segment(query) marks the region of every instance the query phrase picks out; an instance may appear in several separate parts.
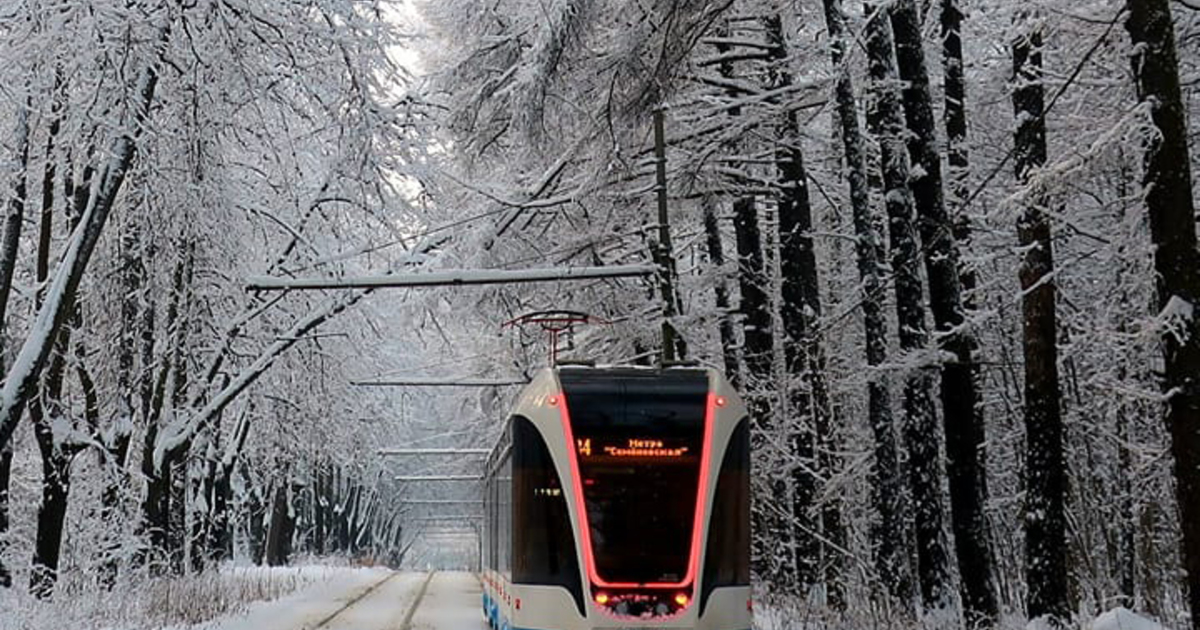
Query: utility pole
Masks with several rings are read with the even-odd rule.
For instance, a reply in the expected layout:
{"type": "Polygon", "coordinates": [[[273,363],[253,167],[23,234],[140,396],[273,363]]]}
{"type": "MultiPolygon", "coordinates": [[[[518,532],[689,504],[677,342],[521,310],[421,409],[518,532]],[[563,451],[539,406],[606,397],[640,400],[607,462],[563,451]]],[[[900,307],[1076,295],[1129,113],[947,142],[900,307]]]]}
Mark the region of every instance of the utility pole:
{"type": "Polygon", "coordinates": [[[663,108],[659,107],[654,112],[654,120],[658,233],[657,241],[654,245],[654,254],[658,268],[659,286],[663,303],[662,336],[662,359],[664,363],[676,360],[676,344],[679,344],[680,360],[686,351],[682,341],[673,327],[672,320],[678,313],[677,306],[677,298],[674,284],[675,268],[669,226],[667,195],[666,164],[664,122],[663,108]]]}

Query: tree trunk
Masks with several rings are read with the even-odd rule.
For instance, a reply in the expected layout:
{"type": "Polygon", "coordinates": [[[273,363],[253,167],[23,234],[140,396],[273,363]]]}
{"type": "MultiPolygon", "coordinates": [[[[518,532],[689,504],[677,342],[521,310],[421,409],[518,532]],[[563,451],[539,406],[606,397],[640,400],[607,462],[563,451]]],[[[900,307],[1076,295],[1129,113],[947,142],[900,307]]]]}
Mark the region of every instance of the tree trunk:
{"type": "MultiPolygon", "coordinates": [[[[970,195],[969,182],[969,159],[967,139],[967,125],[965,101],[965,78],[961,34],[962,12],[959,7],[962,0],[940,0],[940,13],[944,83],[944,118],[947,135],[948,171],[948,184],[954,237],[960,248],[968,250],[971,240],[971,229],[967,211],[967,203],[970,195]]],[[[964,306],[968,311],[975,308],[974,291],[977,285],[974,266],[964,262],[960,268],[960,278],[964,306]]]]}
{"type": "Polygon", "coordinates": [[[960,592],[968,624],[992,624],[998,614],[993,563],[984,508],[986,504],[986,475],[983,467],[984,427],[977,386],[976,339],[965,323],[959,264],[959,252],[943,197],[940,156],[937,149],[935,125],[920,24],[914,0],[896,0],[891,11],[899,75],[905,83],[904,102],[910,160],[919,173],[910,183],[917,212],[919,232],[925,251],[925,263],[932,314],[942,350],[955,358],[942,364],[941,398],[946,438],[947,466],[951,498],[951,516],[960,577],[960,592]]]}
{"type": "Polygon", "coordinates": [[[253,488],[253,481],[244,470],[243,477],[247,486],[247,495],[246,508],[247,514],[246,521],[247,535],[252,563],[256,565],[262,565],[265,554],[266,530],[266,511],[267,507],[263,502],[263,498],[257,488],[253,488]]]}
{"type": "MultiPolygon", "coordinates": [[[[184,348],[188,323],[185,314],[190,286],[191,254],[186,252],[173,269],[171,299],[167,306],[166,329],[170,341],[162,359],[158,375],[152,386],[142,388],[147,428],[143,441],[142,471],[147,480],[147,493],[142,506],[142,531],[147,536],[153,562],[176,573],[183,572],[187,536],[186,527],[186,504],[187,454],[191,444],[190,437],[162,453],[161,461],[155,461],[161,439],[160,423],[165,408],[169,405],[176,413],[183,406],[188,374],[184,359],[184,348]]],[[[147,323],[153,328],[153,320],[147,323]]]]}
{"type": "MultiPolygon", "coordinates": [[[[136,101],[132,106],[133,115],[126,128],[130,130],[115,138],[110,146],[111,156],[103,172],[103,180],[90,197],[79,227],[70,240],[43,304],[35,316],[32,329],[40,332],[29,336],[25,341],[13,366],[21,366],[19,371],[10,370],[0,392],[0,448],[7,446],[25,407],[34,392],[53,347],[71,312],[70,306],[134,157],[135,149],[152,103],[157,78],[156,61],[147,63],[140,74],[134,90],[136,101]]],[[[166,41],[169,30],[165,26],[160,35],[160,40],[166,41]]]]}
{"type": "Polygon", "coordinates": [[[720,229],[714,200],[707,195],[702,201],[703,217],[706,238],[707,252],[712,266],[717,276],[714,287],[716,308],[720,318],[718,326],[721,340],[722,354],[726,376],[735,387],[739,386],[741,380],[737,342],[730,305],[729,292],[724,273],[725,261],[720,229]]]}
{"type": "MultiPolygon", "coordinates": [[[[163,552],[167,547],[166,536],[166,517],[168,509],[170,478],[169,470],[159,471],[155,470],[148,455],[153,449],[144,447],[142,471],[147,483],[146,493],[142,503],[140,532],[147,538],[144,542],[145,549],[139,554],[143,562],[149,564],[152,574],[161,573],[165,567],[163,552]]],[[[157,427],[152,424],[147,431],[146,442],[152,442],[153,436],[157,431],[157,427]]]]}
{"type": "Polygon", "coordinates": [[[1162,376],[1162,390],[1168,393],[1166,424],[1170,433],[1181,531],[1181,556],[1187,576],[1187,587],[1193,628],[1200,628],[1200,474],[1200,378],[1200,274],[1200,255],[1197,251],[1196,219],[1187,139],[1186,110],[1182,99],[1172,17],[1168,0],[1144,0],[1128,3],[1127,27],[1135,46],[1134,64],[1140,101],[1150,104],[1152,119],[1159,132],[1148,141],[1144,165],[1145,199],[1154,247],[1157,298],[1163,332],[1162,341],[1165,361],[1162,376]]]}
{"type": "MultiPolygon", "coordinates": [[[[913,221],[913,202],[908,186],[910,172],[905,143],[905,124],[900,97],[891,27],[885,12],[868,7],[867,42],[870,75],[875,96],[867,116],[869,128],[879,141],[884,204],[886,208],[896,302],[899,346],[909,356],[905,363],[926,362],[919,354],[929,349],[920,264],[920,244],[913,221]]],[[[941,490],[940,438],[932,395],[933,377],[927,365],[909,365],[905,369],[903,434],[909,454],[909,487],[915,507],[915,534],[922,597],[926,606],[936,605],[948,589],[949,578],[948,555],[941,538],[944,521],[941,490]]],[[[882,579],[892,595],[905,604],[911,602],[914,593],[910,570],[906,528],[897,525],[907,522],[907,496],[897,479],[882,500],[891,513],[881,512],[883,530],[878,559],[882,579]]]]}
{"type": "MultiPolygon", "coordinates": [[[[764,459],[764,447],[774,426],[772,405],[767,391],[773,364],[773,343],[770,307],[766,291],[767,275],[755,200],[753,196],[741,196],[733,201],[735,236],[738,259],[738,277],[743,334],[742,358],[745,368],[745,383],[739,370],[732,372],[732,383],[744,387],[753,423],[752,456],[760,470],[771,469],[770,463],[764,459]]],[[[789,580],[786,560],[778,549],[787,542],[782,539],[783,528],[772,505],[772,496],[780,494],[780,479],[764,479],[763,483],[753,484],[752,519],[752,569],[759,578],[781,588],[789,580]]],[[[709,249],[715,260],[720,256],[720,236],[715,212],[707,209],[705,218],[709,249]]],[[[733,61],[726,60],[719,63],[719,74],[729,85],[725,90],[728,97],[737,98],[741,91],[731,85],[735,75],[733,61]]],[[[726,350],[726,367],[736,369],[739,363],[729,350],[736,345],[731,322],[721,333],[726,350]]],[[[718,53],[727,54],[733,49],[731,44],[722,40],[716,46],[718,53]]],[[[725,111],[730,118],[740,116],[741,107],[735,103],[725,111]]],[[[729,36],[728,24],[723,24],[718,32],[722,35],[729,36]]]]}
{"type": "MultiPolygon", "coordinates": [[[[13,454],[12,444],[5,447],[0,447],[0,556],[6,551],[6,538],[9,526],[9,490],[11,478],[13,454]]],[[[0,560],[0,588],[9,588],[12,584],[12,577],[5,565],[0,560]]]]}
{"type": "MultiPolygon", "coordinates": [[[[773,360],[773,344],[768,296],[765,290],[765,265],[754,197],[743,197],[734,201],[734,217],[739,266],[740,311],[743,317],[744,359],[747,371],[744,388],[755,429],[752,450],[759,465],[763,465],[761,458],[774,426],[773,409],[769,391],[773,360]]],[[[780,535],[777,520],[771,516],[774,509],[768,497],[771,480],[765,480],[765,485],[759,485],[755,495],[757,507],[753,510],[757,547],[754,562],[756,571],[761,579],[779,582],[781,564],[778,554],[778,546],[770,543],[772,537],[780,535]]]]}
{"type": "Polygon", "coordinates": [[[233,539],[229,511],[232,495],[231,477],[233,473],[233,466],[218,465],[214,483],[211,516],[211,524],[209,532],[209,558],[215,562],[229,559],[233,557],[233,539]]]}
{"type": "Polygon", "coordinates": [[[212,538],[215,503],[216,480],[219,463],[209,457],[201,463],[203,471],[203,477],[194,481],[193,490],[201,499],[194,502],[195,508],[191,517],[191,535],[189,541],[189,548],[191,570],[198,574],[203,572],[211,558],[209,542],[212,538]]]}
{"type": "MultiPolygon", "coordinates": [[[[0,251],[0,367],[7,369],[3,361],[8,340],[7,327],[7,310],[19,249],[20,237],[26,203],[27,173],[29,158],[29,100],[17,113],[17,172],[14,178],[13,190],[6,206],[2,247],[0,251]]],[[[13,451],[12,444],[0,439],[0,588],[11,588],[11,576],[3,561],[9,524],[9,492],[13,451]]]]}
{"type": "MultiPolygon", "coordinates": [[[[30,592],[40,599],[48,598],[53,592],[57,577],[70,484],[69,478],[71,457],[63,445],[56,444],[54,434],[48,423],[55,421],[51,418],[47,418],[41,401],[33,400],[29,410],[39,448],[42,454],[42,500],[38,510],[36,542],[30,577],[30,592]]],[[[58,410],[51,410],[54,415],[58,410]]]]}
{"type": "Polygon", "coordinates": [[[313,552],[318,556],[324,555],[326,547],[326,533],[327,529],[326,518],[326,494],[327,474],[324,465],[318,464],[315,470],[314,478],[313,517],[313,552]]]}
{"type": "Polygon", "coordinates": [[[162,391],[169,365],[162,367],[157,383],[152,388],[151,401],[146,418],[147,426],[142,445],[142,473],[146,480],[147,488],[142,504],[140,531],[147,539],[145,543],[150,556],[143,558],[152,565],[152,572],[158,572],[166,567],[167,534],[172,468],[168,465],[156,467],[154,461],[154,448],[159,430],[159,419],[163,402],[162,391]]]}
{"type": "Polygon", "coordinates": [[[1017,38],[1012,46],[1015,87],[1011,95],[1017,124],[1015,135],[1014,160],[1017,179],[1032,189],[1026,193],[1026,209],[1018,224],[1019,247],[1024,253],[1019,275],[1022,291],[1024,366],[1025,375],[1026,493],[1024,518],[1027,595],[1026,607],[1029,618],[1047,617],[1055,626],[1064,627],[1070,615],[1067,590],[1065,494],[1066,472],[1057,364],[1056,297],[1050,223],[1037,184],[1029,184],[1035,171],[1045,164],[1047,156],[1042,68],[1042,36],[1038,26],[1017,38]]]}
{"type": "Polygon", "coordinates": [[[182,452],[177,456],[173,456],[163,465],[171,467],[170,482],[168,486],[166,524],[166,550],[170,571],[176,575],[183,575],[186,569],[187,529],[187,500],[189,475],[186,452],[182,452]]]}
{"type": "Polygon", "coordinates": [[[283,481],[279,481],[275,487],[272,500],[271,517],[266,540],[265,559],[267,566],[283,566],[288,563],[291,551],[291,541],[294,530],[294,521],[290,512],[289,495],[289,487],[285,476],[283,481]]]}
{"type": "MultiPolygon", "coordinates": [[[[777,124],[775,158],[780,190],[778,197],[778,230],[781,283],[779,308],[784,337],[785,362],[789,384],[785,396],[791,418],[788,446],[792,458],[803,465],[791,466],[793,490],[791,513],[794,523],[796,546],[794,561],[799,579],[824,582],[831,604],[838,608],[842,605],[840,551],[827,549],[804,530],[819,532],[838,547],[843,547],[845,535],[841,522],[841,507],[836,496],[821,486],[838,473],[834,428],[825,371],[825,350],[817,329],[821,313],[818,270],[812,236],[813,220],[797,114],[785,106],[777,124]],[[823,506],[816,506],[817,496],[826,497],[823,506]]],[[[774,14],[764,20],[772,65],[770,89],[779,90],[793,85],[793,77],[786,67],[789,51],[780,16],[774,14]]]]}
{"type": "MultiPolygon", "coordinates": [[[[192,300],[192,272],[194,253],[193,243],[188,242],[179,247],[183,257],[176,266],[172,298],[176,313],[168,313],[168,328],[172,338],[171,349],[172,357],[170,364],[172,373],[168,380],[170,385],[169,404],[172,410],[179,410],[187,404],[186,393],[190,376],[186,356],[191,320],[189,313],[192,300]]],[[[167,541],[172,570],[177,574],[183,574],[185,570],[189,535],[187,521],[190,477],[189,456],[194,438],[189,438],[171,448],[162,466],[174,466],[169,503],[167,541]]],[[[207,424],[199,430],[208,429],[207,424]]]]}
{"type": "Polygon", "coordinates": [[[363,488],[352,481],[348,508],[344,514],[346,525],[346,552],[353,557],[358,555],[359,549],[359,527],[360,521],[359,517],[363,502],[363,488]]]}
{"type": "Polygon", "coordinates": [[[101,584],[110,589],[116,582],[118,567],[117,556],[121,543],[113,533],[120,530],[119,521],[123,518],[120,507],[122,488],[129,482],[125,467],[131,442],[137,406],[135,363],[137,352],[137,329],[142,320],[141,305],[145,282],[145,275],[140,226],[132,218],[120,238],[121,284],[124,293],[121,299],[121,318],[117,349],[117,388],[118,392],[117,413],[106,430],[98,432],[97,441],[103,445],[106,453],[104,464],[105,484],[101,499],[101,518],[111,535],[105,551],[108,557],[101,567],[101,584]]]}
{"type": "MultiPolygon", "coordinates": [[[[835,87],[836,123],[842,140],[856,239],[856,256],[861,285],[861,300],[865,327],[867,365],[871,369],[884,364],[887,352],[887,327],[883,309],[884,287],[881,277],[880,244],[875,221],[871,213],[863,139],[858,120],[858,108],[850,73],[843,66],[847,49],[845,16],[841,0],[823,0],[824,12],[830,39],[831,61],[837,75],[835,87]]],[[[881,514],[892,513],[896,506],[883,505],[895,497],[899,481],[899,471],[894,424],[886,376],[877,370],[870,369],[868,387],[868,413],[874,439],[873,492],[881,514]]],[[[896,528],[897,520],[887,526],[896,528]]]]}
{"type": "Polygon", "coordinates": [[[1120,588],[1117,604],[1133,610],[1136,604],[1136,573],[1137,569],[1135,499],[1133,493],[1132,472],[1134,464],[1129,431],[1130,423],[1129,414],[1133,411],[1123,404],[1118,410],[1117,417],[1118,462],[1119,468],[1116,472],[1118,479],[1118,488],[1120,493],[1117,562],[1118,581],[1120,588]]]}
{"type": "Polygon", "coordinates": [[[42,459],[42,500],[38,510],[36,542],[30,578],[30,592],[40,599],[51,597],[56,582],[70,488],[70,467],[77,449],[74,445],[64,442],[64,437],[56,435],[54,427],[59,423],[71,421],[63,417],[68,411],[61,405],[66,366],[65,348],[69,344],[70,328],[64,328],[61,334],[42,391],[30,401],[29,415],[42,459]]]}
{"type": "MultiPolygon", "coordinates": [[[[44,380],[30,401],[29,415],[42,459],[42,501],[38,509],[36,542],[30,578],[30,590],[37,598],[48,598],[53,592],[56,581],[70,487],[70,466],[76,450],[56,428],[59,424],[72,422],[63,403],[67,358],[73,328],[79,325],[80,312],[77,297],[73,295],[64,301],[64,307],[70,314],[67,321],[54,338],[49,365],[44,380]]],[[[39,234],[35,265],[35,277],[40,287],[44,287],[49,274],[55,203],[55,169],[53,157],[55,143],[60,124],[56,115],[50,123],[45,152],[39,234]]],[[[65,218],[68,229],[75,230],[80,216],[70,216],[75,208],[69,208],[65,218]]],[[[89,186],[91,173],[85,170],[82,186],[89,186]]],[[[39,308],[46,296],[40,290],[35,298],[39,308]]]]}

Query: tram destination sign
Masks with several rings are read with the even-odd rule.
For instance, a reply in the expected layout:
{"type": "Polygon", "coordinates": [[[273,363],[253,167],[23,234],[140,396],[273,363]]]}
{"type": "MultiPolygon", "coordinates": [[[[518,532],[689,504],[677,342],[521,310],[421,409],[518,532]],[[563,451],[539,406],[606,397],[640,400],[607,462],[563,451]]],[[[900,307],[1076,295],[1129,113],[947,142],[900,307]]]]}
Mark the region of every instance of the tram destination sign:
{"type": "Polygon", "coordinates": [[[579,456],[584,459],[613,458],[619,459],[626,458],[684,458],[692,452],[691,446],[683,444],[684,440],[643,437],[616,439],[581,437],[576,439],[576,445],[579,456]]]}

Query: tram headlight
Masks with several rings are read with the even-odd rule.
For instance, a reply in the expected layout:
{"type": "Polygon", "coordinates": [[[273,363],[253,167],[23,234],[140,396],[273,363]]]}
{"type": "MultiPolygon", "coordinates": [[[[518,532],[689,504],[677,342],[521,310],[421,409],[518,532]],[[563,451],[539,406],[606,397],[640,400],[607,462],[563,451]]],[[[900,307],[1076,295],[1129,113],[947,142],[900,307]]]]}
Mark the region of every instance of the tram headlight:
{"type": "Polygon", "coordinates": [[[595,598],[596,603],[602,605],[606,605],[609,601],[609,595],[603,592],[595,594],[595,598]]]}
{"type": "Polygon", "coordinates": [[[675,595],[674,600],[676,604],[682,607],[687,605],[689,601],[688,595],[684,593],[679,593],[675,595]]]}

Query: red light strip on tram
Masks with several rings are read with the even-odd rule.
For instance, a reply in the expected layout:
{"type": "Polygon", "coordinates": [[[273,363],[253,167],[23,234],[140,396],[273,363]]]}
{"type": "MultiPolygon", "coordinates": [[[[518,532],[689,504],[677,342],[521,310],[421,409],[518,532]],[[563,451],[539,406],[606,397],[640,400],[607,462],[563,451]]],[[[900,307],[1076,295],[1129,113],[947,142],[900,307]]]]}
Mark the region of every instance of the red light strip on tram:
{"type": "Polygon", "coordinates": [[[704,516],[711,464],[711,446],[716,407],[725,405],[724,398],[709,392],[707,396],[704,432],[696,506],[694,516],[690,556],[686,575],[682,581],[673,583],[660,582],[643,584],[608,582],[599,576],[596,566],[582,485],[577,453],[565,395],[549,397],[548,403],[559,408],[565,438],[572,455],[569,459],[572,477],[572,486],[576,504],[578,518],[582,524],[582,541],[588,575],[594,585],[604,588],[649,588],[660,589],[685,587],[694,584],[698,568],[704,516]]]}

